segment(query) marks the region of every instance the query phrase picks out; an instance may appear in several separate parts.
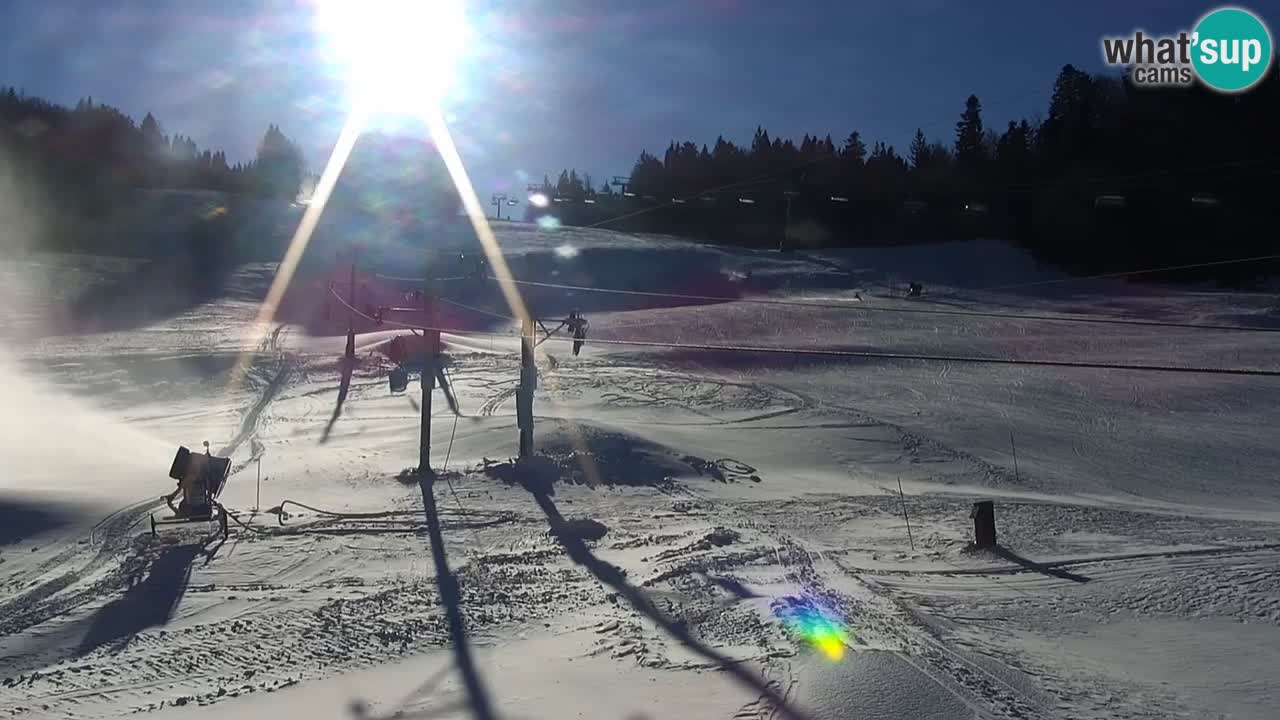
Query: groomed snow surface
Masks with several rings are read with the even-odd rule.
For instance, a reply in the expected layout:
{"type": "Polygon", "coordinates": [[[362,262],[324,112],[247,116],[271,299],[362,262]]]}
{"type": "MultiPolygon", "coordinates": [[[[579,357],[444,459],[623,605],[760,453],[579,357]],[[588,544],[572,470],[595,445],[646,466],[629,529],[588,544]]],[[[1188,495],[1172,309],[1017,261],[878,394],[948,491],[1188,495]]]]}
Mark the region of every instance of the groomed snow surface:
{"type": "MultiPolygon", "coordinates": [[[[0,417],[0,718],[100,718],[144,712],[156,717],[312,718],[471,716],[432,561],[423,494],[432,491],[480,683],[500,718],[1274,718],[1280,703],[1280,434],[1280,378],[781,354],[597,344],[598,339],[1279,370],[1280,335],[1224,329],[1048,321],[1045,316],[1121,318],[1211,326],[1280,329],[1280,305],[1274,295],[1182,290],[1112,281],[1071,282],[998,241],[780,254],[594,231],[497,224],[498,236],[518,280],[642,291],[812,301],[823,308],[520,287],[537,316],[555,319],[578,307],[591,320],[590,340],[578,358],[559,340],[540,345],[535,460],[518,465],[514,396],[519,360],[508,311],[491,282],[448,281],[450,372],[463,417],[434,394],[431,458],[440,480],[428,487],[402,471],[417,464],[420,385],[392,396],[384,347],[397,329],[360,324],[359,367],[335,420],[346,311],[323,290],[348,269],[316,257],[264,336],[251,322],[275,267],[246,265],[230,275],[225,292],[155,312],[135,261],[41,254],[0,264],[6,295],[5,411],[0,417]],[[204,442],[235,461],[223,500],[237,517],[227,541],[202,524],[148,530],[175,448],[204,442]],[[1001,548],[973,551],[969,508],[976,499],[994,499],[1001,548]],[[843,631],[837,647],[810,642],[796,620],[817,615],[843,631]],[[77,306],[93,331],[68,320],[75,298],[99,291],[112,302],[77,306]],[[925,282],[923,298],[901,297],[910,280],[925,282]]],[[[357,295],[393,297],[412,286],[376,276],[411,274],[413,265],[367,251],[357,295]]]]}

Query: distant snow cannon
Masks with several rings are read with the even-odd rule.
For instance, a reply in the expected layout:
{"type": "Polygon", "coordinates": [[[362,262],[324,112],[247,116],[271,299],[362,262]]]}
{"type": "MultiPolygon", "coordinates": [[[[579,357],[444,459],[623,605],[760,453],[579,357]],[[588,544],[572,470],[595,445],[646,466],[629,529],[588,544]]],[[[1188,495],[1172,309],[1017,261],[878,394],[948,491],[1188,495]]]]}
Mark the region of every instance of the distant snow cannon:
{"type": "Polygon", "coordinates": [[[997,546],[997,536],[993,500],[973,502],[969,517],[974,521],[974,546],[981,548],[993,548],[997,546]]]}
{"type": "Polygon", "coordinates": [[[396,394],[402,393],[406,391],[409,383],[409,375],[407,370],[402,366],[398,366],[389,373],[389,388],[391,393],[396,394]]]}
{"type": "Polygon", "coordinates": [[[405,392],[408,386],[409,378],[408,370],[403,366],[408,358],[408,349],[404,340],[401,336],[396,336],[389,343],[387,347],[387,355],[396,365],[389,374],[389,388],[391,393],[396,394],[405,392]]]}
{"type": "Polygon", "coordinates": [[[564,323],[573,335],[574,340],[573,345],[573,354],[575,357],[579,355],[581,349],[584,344],[589,323],[579,310],[573,309],[564,323]]]}
{"type": "Polygon", "coordinates": [[[204,454],[193,453],[183,445],[179,447],[170,468],[169,477],[178,481],[178,489],[163,498],[174,515],[157,520],[154,514],[150,518],[152,536],[157,535],[157,527],[163,525],[203,522],[217,522],[224,539],[228,534],[227,510],[216,500],[224,488],[232,464],[230,458],[213,456],[206,441],[204,454]],[[173,501],[181,496],[176,507],[173,501]]]}

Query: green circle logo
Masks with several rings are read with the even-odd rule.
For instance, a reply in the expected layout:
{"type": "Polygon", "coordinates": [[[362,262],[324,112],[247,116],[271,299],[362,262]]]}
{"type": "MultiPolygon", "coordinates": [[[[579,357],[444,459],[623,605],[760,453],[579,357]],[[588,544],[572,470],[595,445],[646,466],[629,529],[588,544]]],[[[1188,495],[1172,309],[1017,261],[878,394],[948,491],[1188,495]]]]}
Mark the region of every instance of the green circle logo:
{"type": "Polygon", "coordinates": [[[1192,63],[1201,80],[1211,88],[1230,93],[1246,90],[1261,80],[1271,66],[1273,53],[1270,34],[1264,23],[1254,13],[1238,8],[1228,7],[1214,10],[1203,17],[1193,30],[1192,63]]]}

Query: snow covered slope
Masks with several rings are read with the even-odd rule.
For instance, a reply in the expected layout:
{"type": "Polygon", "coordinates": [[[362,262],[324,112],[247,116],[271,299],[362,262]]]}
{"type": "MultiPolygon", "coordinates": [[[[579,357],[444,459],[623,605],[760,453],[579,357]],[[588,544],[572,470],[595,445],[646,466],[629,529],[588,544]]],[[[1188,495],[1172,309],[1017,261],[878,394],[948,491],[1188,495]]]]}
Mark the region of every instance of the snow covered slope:
{"type": "MultiPolygon", "coordinates": [[[[147,710],[177,716],[470,716],[427,536],[425,498],[435,501],[481,683],[500,717],[1108,718],[1273,716],[1280,631],[1280,451],[1275,444],[1280,378],[742,351],[740,346],[1280,371],[1280,334],[1232,329],[1280,327],[1276,296],[1186,291],[1105,281],[1071,283],[1000,242],[779,254],[604,232],[498,223],[499,240],[532,309],[547,320],[581,308],[592,327],[580,357],[556,340],[540,346],[534,461],[515,464],[518,345],[499,294],[483,280],[447,281],[441,316],[461,418],[435,395],[431,459],[443,482],[423,486],[404,470],[417,464],[420,390],[389,394],[385,346],[398,330],[358,322],[360,363],[340,415],[334,416],[347,313],[328,292],[328,281],[347,276],[336,235],[319,244],[271,333],[263,340],[250,327],[272,266],[242,266],[219,297],[161,316],[137,316],[96,333],[68,333],[48,321],[78,293],[132,277],[128,261],[46,255],[5,263],[7,410],[0,442],[0,713],[12,717],[105,717],[147,710]],[[205,441],[234,460],[224,501],[237,517],[227,542],[196,525],[147,534],[174,448],[205,441]],[[974,551],[968,510],[975,499],[995,500],[1001,548],[974,551]],[[1166,322],[1162,325],[1073,322],[1078,317],[1166,322]],[[924,298],[901,297],[908,281],[924,282],[924,298]],[[702,346],[613,345],[598,340],[702,346]]],[[[404,245],[363,248],[356,305],[413,289],[403,278],[475,250],[459,236],[416,265],[404,245]]]]}

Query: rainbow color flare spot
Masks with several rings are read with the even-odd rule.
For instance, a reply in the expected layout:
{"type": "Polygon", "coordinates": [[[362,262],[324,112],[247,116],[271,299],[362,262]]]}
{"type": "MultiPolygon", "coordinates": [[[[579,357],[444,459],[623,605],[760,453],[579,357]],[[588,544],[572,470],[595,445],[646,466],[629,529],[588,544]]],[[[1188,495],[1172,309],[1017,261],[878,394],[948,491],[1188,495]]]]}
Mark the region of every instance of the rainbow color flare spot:
{"type": "Polygon", "coordinates": [[[852,639],[852,632],[847,630],[837,614],[823,604],[820,600],[810,597],[785,597],[773,603],[773,611],[788,630],[809,643],[831,661],[837,661],[842,659],[852,639]]]}

